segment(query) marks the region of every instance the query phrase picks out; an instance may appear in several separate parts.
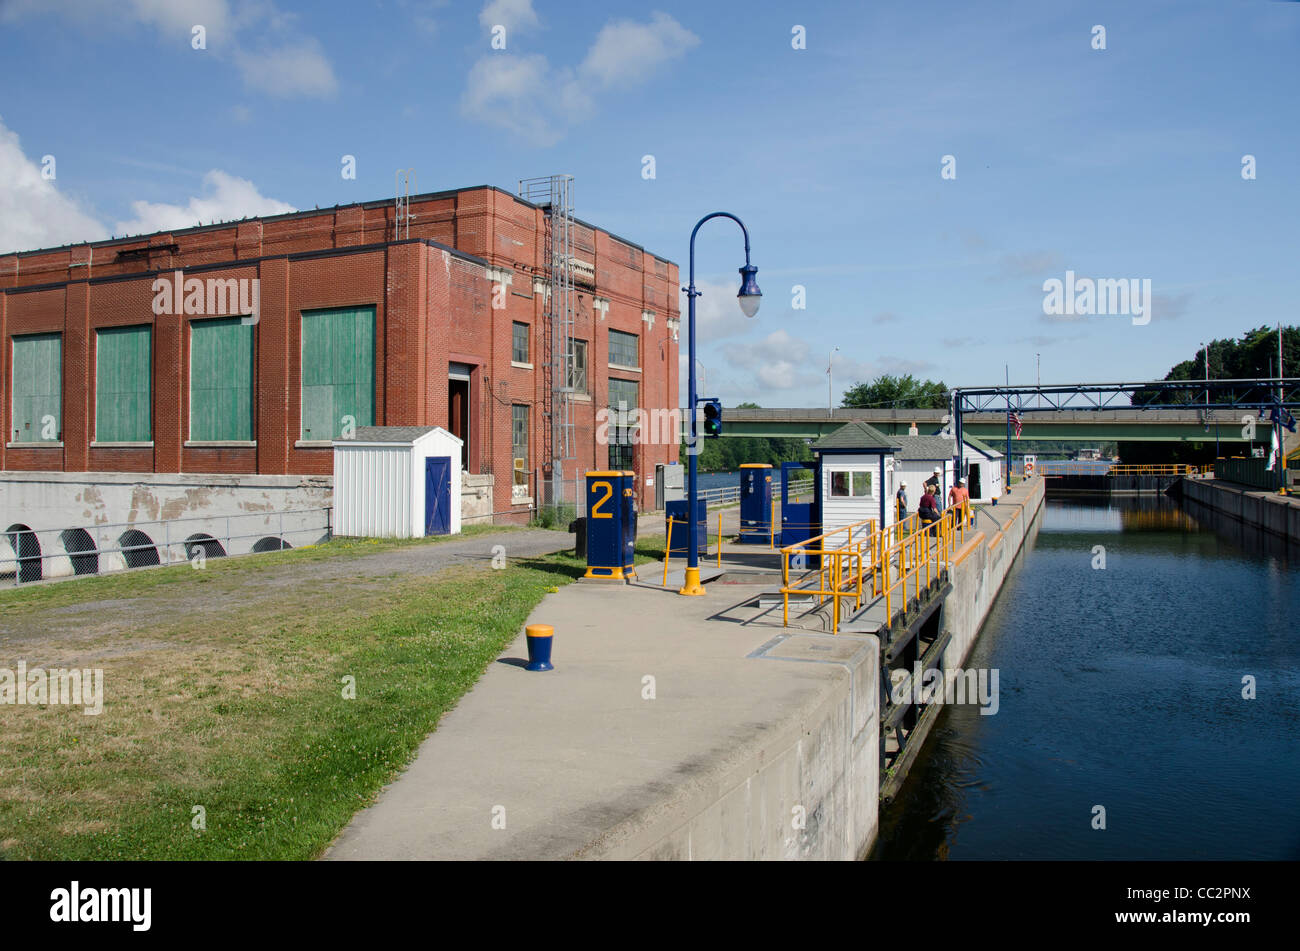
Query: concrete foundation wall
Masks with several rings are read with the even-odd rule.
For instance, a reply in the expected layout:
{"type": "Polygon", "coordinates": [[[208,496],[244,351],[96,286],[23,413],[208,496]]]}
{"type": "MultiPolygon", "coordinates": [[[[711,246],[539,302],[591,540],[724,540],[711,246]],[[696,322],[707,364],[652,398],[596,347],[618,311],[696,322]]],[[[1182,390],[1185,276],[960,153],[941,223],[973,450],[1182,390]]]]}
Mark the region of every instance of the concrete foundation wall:
{"type": "Polygon", "coordinates": [[[1300,542],[1300,506],[1293,498],[1261,493],[1252,489],[1216,480],[1196,479],[1183,479],[1180,488],[1183,497],[1199,503],[1219,512],[1288,540],[1300,542]]]}
{"type": "MultiPolygon", "coordinates": [[[[625,830],[616,829],[580,857],[692,860],[853,860],[863,857],[874,842],[878,831],[879,641],[874,635],[838,638],[848,657],[831,665],[841,673],[832,686],[781,730],[744,750],[712,752],[706,759],[718,762],[690,796],[655,817],[640,816],[625,830]]],[[[829,634],[807,637],[833,639],[829,634]]]]}
{"type": "Polygon", "coordinates": [[[494,485],[494,475],[463,472],[461,492],[461,522],[466,525],[475,525],[492,524],[494,485]]]}
{"type": "MultiPolygon", "coordinates": [[[[12,577],[19,554],[13,543],[31,545],[31,538],[2,534],[17,526],[32,530],[41,555],[39,577],[48,579],[134,567],[120,551],[122,534],[131,529],[145,533],[161,564],[189,560],[187,540],[198,534],[217,539],[226,555],[240,555],[275,547],[275,539],[288,548],[324,541],[331,535],[331,514],[325,511],[333,506],[333,478],[321,476],[19,472],[0,472],[0,575],[12,577]],[[74,559],[89,544],[103,554],[74,559]]],[[[462,473],[462,517],[478,516],[467,524],[492,524],[494,476],[462,473]]]]}
{"type": "MultiPolygon", "coordinates": [[[[329,514],[325,511],[332,503],[331,480],[313,477],[281,476],[97,473],[0,473],[0,531],[22,526],[33,531],[41,554],[40,577],[44,579],[124,569],[136,553],[118,553],[125,531],[139,531],[147,538],[129,542],[153,547],[138,554],[139,563],[167,563],[189,559],[186,541],[200,534],[217,540],[226,555],[244,554],[281,544],[295,548],[323,540],[329,536],[329,514]],[[75,557],[88,543],[103,554],[75,557]]],[[[0,574],[14,572],[14,536],[0,539],[0,574]]],[[[30,546],[30,535],[16,540],[30,546]]],[[[23,580],[32,580],[30,567],[23,580]]]]}

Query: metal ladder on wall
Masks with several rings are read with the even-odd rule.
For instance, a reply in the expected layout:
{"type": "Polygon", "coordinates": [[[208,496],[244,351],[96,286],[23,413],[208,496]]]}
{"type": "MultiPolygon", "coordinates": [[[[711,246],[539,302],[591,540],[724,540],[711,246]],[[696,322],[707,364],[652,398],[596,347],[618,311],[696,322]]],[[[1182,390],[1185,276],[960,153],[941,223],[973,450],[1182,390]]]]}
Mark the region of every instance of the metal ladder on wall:
{"type": "Polygon", "coordinates": [[[573,175],[558,174],[519,181],[518,196],[545,209],[546,224],[543,256],[545,293],[542,347],[549,357],[543,363],[543,458],[549,469],[549,490],[541,493],[542,504],[556,505],[564,501],[564,462],[574,458],[574,431],[571,376],[573,361],[574,293],[572,267],[573,255],[573,175]]]}

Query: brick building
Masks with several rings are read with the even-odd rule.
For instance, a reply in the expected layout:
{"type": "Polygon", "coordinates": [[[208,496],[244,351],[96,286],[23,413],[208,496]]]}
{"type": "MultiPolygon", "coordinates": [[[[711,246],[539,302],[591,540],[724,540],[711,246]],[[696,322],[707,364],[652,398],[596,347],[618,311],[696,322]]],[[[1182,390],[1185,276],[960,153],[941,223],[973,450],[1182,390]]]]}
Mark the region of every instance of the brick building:
{"type": "MultiPolygon", "coordinates": [[[[547,211],[500,189],[485,186],[410,197],[410,226],[398,239],[392,199],[66,247],[0,255],[0,339],[4,340],[0,414],[8,430],[0,448],[0,470],[18,472],[202,473],[329,476],[332,464],[331,440],[353,425],[439,425],[465,439],[464,470],[493,477],[492,510],[523,514],[550,473],[545,451],[547,429],[545,236],[547,211]]],[[[573,227],[573,457],[562,465],[567,481],[591,467],[635,469],[643,507],[652,506],[654,465],[676,458],[676,444],[597,439],[596,410],[613,404],[670,409],[677,406],[678,266],[594,226],[576,220],[573,227]]]]}

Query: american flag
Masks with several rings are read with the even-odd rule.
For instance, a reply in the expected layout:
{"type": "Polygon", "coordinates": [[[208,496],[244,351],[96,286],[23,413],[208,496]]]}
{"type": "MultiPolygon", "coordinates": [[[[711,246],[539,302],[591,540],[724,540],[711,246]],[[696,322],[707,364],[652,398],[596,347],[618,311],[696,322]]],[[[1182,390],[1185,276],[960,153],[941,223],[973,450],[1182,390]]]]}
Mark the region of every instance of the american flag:
{"type": "Polygon", "coordinates": [[[1015,438],[1019,439],[1021,437],[1022,427],[1022,422],[1018,413],[1013,410],[1009,414],[1009,418],[1015,432],[1015,438]]]}

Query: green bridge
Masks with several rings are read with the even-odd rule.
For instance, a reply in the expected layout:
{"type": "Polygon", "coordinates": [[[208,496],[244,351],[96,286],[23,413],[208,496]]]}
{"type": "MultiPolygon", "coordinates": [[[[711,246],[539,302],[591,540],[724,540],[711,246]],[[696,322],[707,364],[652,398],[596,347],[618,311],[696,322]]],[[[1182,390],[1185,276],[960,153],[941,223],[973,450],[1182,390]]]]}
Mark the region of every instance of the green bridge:
{"type": "MultiPolygon", "coordinates": [[[[1242,416],[1258,414],[1239,408],[1206,410],[1189,409],[1037,410],[1021,412],[1022,427],[1020,439],[1089,442],[1118,441],[1206,442],[1211,441],[1244,443],[1242,416]]],[[[888,435],[906,435],[914,424],[920,434],[931,434],[944,426],[949,414],[943,409],[874,409],[838,408],[833,411],[803,408],[724,409],[723,436],[790,437],[818,438],[851,421],[866,422],[888,435]]],[[[963,433],[985,440],[996,448],[1007,435],[1007,415],[1005,411],[988,412],[966,412],[963,417],[963,433]]]]}

